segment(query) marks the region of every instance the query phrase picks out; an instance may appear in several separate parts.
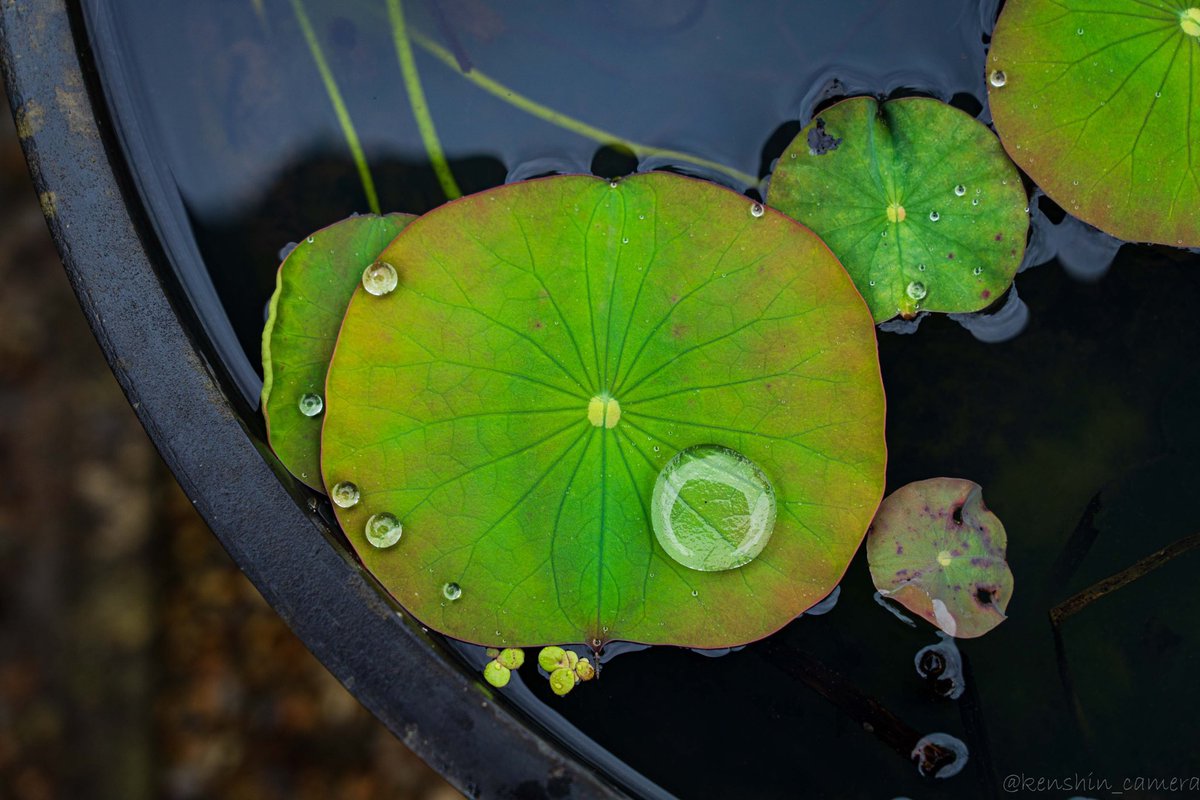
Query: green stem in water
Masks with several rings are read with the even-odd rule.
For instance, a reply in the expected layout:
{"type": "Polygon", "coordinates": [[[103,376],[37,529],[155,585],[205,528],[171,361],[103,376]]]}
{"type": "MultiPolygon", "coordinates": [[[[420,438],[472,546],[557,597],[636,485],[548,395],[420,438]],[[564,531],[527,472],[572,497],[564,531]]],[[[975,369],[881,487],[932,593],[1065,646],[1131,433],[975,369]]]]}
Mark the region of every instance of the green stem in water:
{"type": "MultiPolygon", "coordinates": [[[[482,89],[504,101],[538,118],[604,145],[618,145],[630,150],[640,157],[651,156],[661,157],[671,161],[682,161],[705,167],[729,176],[745,186],[755,186],[759,183],[756,177],[714,161],[673,150],[654,147],[629,141],[609,132],[575,119],[539,103],[494,80],[476,69],[464,73],[460,68],[457,60],[451,52],[417,31],[412,32],[412,41],[452,69],[482,89]]],[[[388,0],[394,4],[399,0],[388,0]]]]}
{"type": "Polygon", "coordinates": [[[431,117],[414,58],[400,0],[388,0],[388,8],[395,46],[411,107],[428,156],[444,195],[451,200],[461,197],[462,193],[451,171],[431,117]]]}
{"type": "Polygon", "coordinates": [[[341,94],[303,4],[302,0],[291,0],[294,13],[311,53],[339,122],[357,168],[369,208],[374,214],[380,214],[381,210],[373,179],[370,173],[363,149],[341,94]]]}

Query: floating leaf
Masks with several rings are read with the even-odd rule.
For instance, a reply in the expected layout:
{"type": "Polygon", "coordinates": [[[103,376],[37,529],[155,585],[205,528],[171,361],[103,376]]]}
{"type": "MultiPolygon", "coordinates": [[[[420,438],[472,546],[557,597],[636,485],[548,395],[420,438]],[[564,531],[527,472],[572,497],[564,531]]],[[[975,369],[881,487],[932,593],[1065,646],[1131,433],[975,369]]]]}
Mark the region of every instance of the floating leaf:
{"type": "MultiPolygon", "coordinates": [[[[364,270],[375,261],[382,249],[413,219],[410,215],[394,214],[383,216],[355,216],[321,230],[294,247],[280,267],[263,335],[263,360],[264,384],[261,397],[270,445],[285,467],[304,483],[322,492],[319,463],[320,434],[323,417],[326,373],[348,301],[361,280],[364,270]]],[[[345,487],[348,498],[355,487],[345,487]]]]}
{"type": "Polygon", "coordinates": [[[989,96],[996,129],[1013,159],[1063,208],[1096,227],[1123,239],[1200,247],[1200,91],[1200,7],[1177,0],[1009,0],[998,21],[989,58],[989,96]]]}
{"type": "Polygon", "coordinates": [[[575,175],[512,184],[440,207],[411,224],[380,256],[400,269],[400,288],[381,298],[359,291],[351,301],[330,371],[321,465],[328,482],[353,481],[362,495],[357,506],[334,509],[364,564],[422,622],[456,638],[488,644],[529,645],[581,641],[597,646],[610,638],[717,648],[766,636],[829,593],[857,548],[883,491],[884,410],[872,319],[848,277],[816,236],[793,221],[720,187],[663,172],[612,182],[575,175]],[[749,564],[727,572],[702,573],[678,564],[657,545],[650,520],[651,497],[659,471],[681,450],[702,443],[735,448],[760,468],[773,484],[779,516],[769,543],[749,564]],[[364,539],[364,523],[376,513],[394,513],[404,526],[403,540],[384,551],[364,539]],[[440,588],[449,581],[462,586],[461,600],[446,602],[440,588]]]}
{"type": "Polygon", "coordinates": [[[971,638],[984,634],[1004,620],[1014,581],[1005,559],[1006,533],[999,519],[983,505],[981,486],[965,479],[937,478],[907,484],[887,497],[881,504],[867,539],[867,555],[874,584],[883,596],[893,599],[954,637],[971,638]]]}
{"type": "Polygon", "coordinates": [[[882,103],[862,96],[843,101],[826,110],[798,134],[781,157],[771,179],[768,203],[813,229],[839,257],[880,323],[899,314],[911,318],[919,311],[970,312],[989,306],[1008,288],[1022,260],[1028,226],[1027,199],[1017,171],[994,136],[983,124],[951,106],[926,98],[909,98],[882,103]]]}

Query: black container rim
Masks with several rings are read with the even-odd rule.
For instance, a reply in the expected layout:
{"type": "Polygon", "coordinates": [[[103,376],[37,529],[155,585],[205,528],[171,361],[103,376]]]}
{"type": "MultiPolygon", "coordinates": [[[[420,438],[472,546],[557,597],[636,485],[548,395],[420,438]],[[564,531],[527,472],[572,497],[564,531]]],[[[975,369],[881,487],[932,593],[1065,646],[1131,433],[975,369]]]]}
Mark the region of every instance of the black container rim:
{"type": "Polygon", "coordinates": [[[366,574],[294,500],[240,420],[234,391],[188,331],[189,311],[172,304],[163,258],[117,146],[77,6],[67,0],[25,0],[0,4],[0,62],[21,141],[46,218],[78,300],[114,374],[162,458],[228,553],[280,616],[339,681],[413,751],[468,796],[518,798],[623,797],[583,763],[556,747],[441,653],[437,644],[384,600],[366,574]]]}

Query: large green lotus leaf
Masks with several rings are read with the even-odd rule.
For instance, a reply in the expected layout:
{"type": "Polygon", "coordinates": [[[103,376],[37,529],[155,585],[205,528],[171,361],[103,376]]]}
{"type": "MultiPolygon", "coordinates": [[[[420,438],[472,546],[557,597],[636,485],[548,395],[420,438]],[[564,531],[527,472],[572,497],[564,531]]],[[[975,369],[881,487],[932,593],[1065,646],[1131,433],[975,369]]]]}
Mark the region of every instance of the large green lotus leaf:
{"type": "Polygon", "coordinates": [[[1009,0],[997,24],[989,59],[989,98],[996,128],[1011,156],[1054,201],[1081,219],[1119,238],[1186,246],[1200,246],[1200,32],[1200,3],[1183,0],[1009,0]]]}
{"type": "Polygon", "coordinates": [[[412,223],[381,256],[400,269],[400,288],[381,298],[358,291],[350,303],[330,371],[321,467],[328,485],[348,480],[361,489],[361,502],[335,512],[366,567],[422,622],[454,637],[485,644],[523,645],[621,640],[718,648],[770,634],[830,592],[860,543],[882,493],[885,459],[884,402],[871,317],[844,270],[815,236],[792,220],[717,186],[661,172],[614,182],[572,175],[512,184],[442,206],[412,223]],[[656,475],[678,451],[697,444],[722,444],[750,458],[773,482],[778,508],[775,532],[763,552],[746,566],[721,572],[696,572],[672,560],[658,545],[649,518],[656,475]],[[369,517],[390,512],[403,523],[403,537],[393,546],[377,550],[364,536],[369,517]]]}
{"type": "Polygon", "coordinates": [[[990,305],[1008,288],[1022,260],[1028,226],[1027,199],[1017,171],[990,130],[970,116],[937,100],[910,98],[881,103],[867,96],[845,100],[824,111],[796,136],[779,160],[770,182],[768,203],[816,231],[842,261],[879,322],[899,315],[910,318],[920,311],[971,312],[990,305]]]}
{"type": "Polygon", "coordinates": [[[872,578],[881,595],[893,599],[954,637],[967,638],[980,636],[1002,622],[1013,590],[1013,577],[1006,561],[1006,531],[998,518],[983,504],[981,486],[965,479],[937,478],[910,483],[885,498],[867,536],[867,554],[872,578]]]}
{"type": "Polygon", "coordinates": [[[283,465],[305,484],[320,491],[319,445],[323,414],[318,412],[309,416],[301,412],[300,401],[306,394],[323,398],[327,370],[346,307],[366,267],[376,259],[382,250],[413,218],[408,214],[355,216],[320,230],[294,247],[281,264],[262,339],[263,386],[261,401],[268,432],[268,441],[283,465]]]}

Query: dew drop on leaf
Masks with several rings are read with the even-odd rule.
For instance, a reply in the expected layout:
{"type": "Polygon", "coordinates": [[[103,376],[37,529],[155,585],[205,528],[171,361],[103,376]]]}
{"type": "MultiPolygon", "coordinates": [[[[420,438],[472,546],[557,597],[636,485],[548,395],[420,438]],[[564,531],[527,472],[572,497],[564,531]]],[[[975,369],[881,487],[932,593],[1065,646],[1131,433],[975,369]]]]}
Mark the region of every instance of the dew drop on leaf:
{"type": "Polygon", "coordinates": [[[674,560],[686,567],[700,571],[721,571],[743,566],[759,555],[770,539],[776,521],[776,502],[774,489],[768,478],[752,461],[734,450],[718,445],[698,445],[679,452],[660,472],[652,495],[651,520],[658,543],[674,560]]]}
{"type": "Polygon", "coordinates": [[[760,203],[756,202],[751,205],[750,212],[752,216],[757,218],[763,216],[765,212],[765,207],[760,203]]]}
{"type": "Polygon", "coordinates": [[[398,284],[398,273],[392,265],[384,261],[375,261],[364,270],[362,277],[362,283],[365,290],[373,296],[382,296],[390,293],[396,289],[398,284]]]}
{"type": "Polygon", "coordinates": [[[324,407],[323,399],[319,394],[311,393],[305,393],[300,398],[298,402],[298,406],[301,413],[307,417],[312,417],[316,416],[322,412],[324,407]]]}
{"type": "Polygon", "coordinates": [[[458,583],[452,582],[447,582],[442,588],[443,596],[448,600],[455,601],[461,598],[462,594],[462,590],[458,583]]]}
{"type": "Polygon", "coordinates": [[[906,289],[906,293],[911,299],[919,301],[925,298],[927,294],[927,289],[923,283],[915,281],[909,283],[906,289]]]}
{"type": "Polygon", "coordinates": [[[992,86],[999,88],[1004,86],[1007,82],[1007,77],[1004,71],[1000,70],[996,70],[991,73],[989,80],[992,86]]]}
{"type": "Polygon", "coordinates": [[[365,527],[365,534],[368,542],[378,548],[387,548],[393,546],[400,540],[402,533],[402,526],[398,519],[392,514],[388,512],[381,512],[371,516],[367,521],[365,527]]]}
{"type": "Polygon", "coordinates": [[[955,194],[960,197],[964,196],[967,190],[965,186],[960,184],[955,187],[955,194]]]}
{"type": "Polygon", "coordinates": [[[349,508],[354,506],[360,501],[360,492],[356,484],[348,481],[340,481],[331,488],[330,495],[331,500],[339,507],[344,508],[349,508]]]}
{"type": "Polygon", "coordinates": [[[935,210],[930,212],[929,217],[930,221],[937,222],[940,218],[940,213],[935,210]]]}

